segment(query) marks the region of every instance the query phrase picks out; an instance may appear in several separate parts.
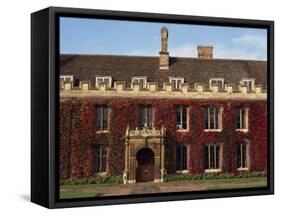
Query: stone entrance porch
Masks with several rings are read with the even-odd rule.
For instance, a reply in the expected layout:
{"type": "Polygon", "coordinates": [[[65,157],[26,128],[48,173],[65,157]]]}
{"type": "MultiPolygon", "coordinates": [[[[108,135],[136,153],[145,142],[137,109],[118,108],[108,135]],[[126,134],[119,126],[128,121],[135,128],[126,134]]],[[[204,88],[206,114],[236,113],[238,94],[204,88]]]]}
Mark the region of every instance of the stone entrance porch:
{"type": "Polygon", "coordinates": [[[164,165],[164,155],[165,149],[164,140],[166,132],[164,126],[159,130],[154,128],[150,129],[146,127],[140,129],[130,130],[129,125],[126,130],[125,141],[125,169],[123,173],[123,180],[124,184],[133,184],[137,182],[146,181],[163,182],[166,171],[164,165]],[[143,163],[144,160],[139,158],[140,153],[142,153],[143,158],[148,158],[147,162],[143,163]],[[150,155],[144,155],[148,153],[150,155]]]}

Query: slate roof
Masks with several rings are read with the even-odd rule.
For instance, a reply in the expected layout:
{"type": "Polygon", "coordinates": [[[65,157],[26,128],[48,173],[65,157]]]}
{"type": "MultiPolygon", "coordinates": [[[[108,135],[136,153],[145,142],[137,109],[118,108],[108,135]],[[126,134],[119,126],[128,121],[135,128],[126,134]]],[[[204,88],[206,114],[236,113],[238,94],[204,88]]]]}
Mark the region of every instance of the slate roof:
{"type": "Polygon", "coordinates": [[[208,87],[210,78],[224,78],[225,84],[233,84],[236,90],[238,87],[239,81],[243,78],[255,78],[255,85],[262,85],[265,90],[267,86],[267,62],[265,61],[242,60],[224,59],[206,59],[192,58],[170,57],[170,66],[169,70],[159,70],[159,56],[154,56],[150,57],[144,56],[132,56],[110,55],[82,55],[62,54],[60,57],[60,75],[74,75],[76,80],[76,85],[81,80],[90,80],[94,86],[95,84],[95,76],[112,76],[112,81],[126,81],[126,86],[130,86],[131,78],[135,76],[147,76],[147,82],[157,82],[160,88],[164,82],[169,82],[169,77],[184,77],[184,81],[192,85],[195,83],[205,83],[208,87]]]}

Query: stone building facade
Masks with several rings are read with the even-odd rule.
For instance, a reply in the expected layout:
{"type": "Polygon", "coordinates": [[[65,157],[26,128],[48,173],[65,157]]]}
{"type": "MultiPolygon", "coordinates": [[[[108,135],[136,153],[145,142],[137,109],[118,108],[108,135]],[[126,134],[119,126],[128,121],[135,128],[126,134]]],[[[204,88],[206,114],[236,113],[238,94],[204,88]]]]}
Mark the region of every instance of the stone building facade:
{"type": "Polygon", "coordinates": [[[163,182],[166,173],[196,174],[213,172],[218,173],[224,172],[237,174],[241,172],[266,171],[267,163],[267,90],[266,82],[267,72],[267,63],[263,61],[237,60],[217,59],[213,58],[213,46],[198,46],[198,58],[186,58],[170,57],[168,50],[168,29],[164,27],[161,30],[161,50],[158,57],[134,56],[88,55],[61,55],[60,66],[60,171],[61,179],[73,178],[94,177],[100,175],[123,175],[123,183],[133,183],[145,181],[163,182]]]}

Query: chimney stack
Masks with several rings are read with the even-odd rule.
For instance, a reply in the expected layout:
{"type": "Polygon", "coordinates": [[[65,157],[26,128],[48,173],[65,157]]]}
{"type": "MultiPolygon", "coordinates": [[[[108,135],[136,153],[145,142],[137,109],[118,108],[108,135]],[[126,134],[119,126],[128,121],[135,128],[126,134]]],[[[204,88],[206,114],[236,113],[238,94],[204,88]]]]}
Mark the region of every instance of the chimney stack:
{"type": "Polygon", "coordinates": [[[199,45],[201,46],[197,46],[198,58],[207,59],[212,59],[213,57],[213,46],[203,46],[199,45]]]}
{"type": "Polygon", "coordinates": [[[161,32],[161,51],[159,52],[160,56],[159,63],[159,69],[162,70],[168,70],[169,68],[169,58],[168,47],[167,43],[168,39],[168,29],[166,27],[162,27],[161,32]]]}

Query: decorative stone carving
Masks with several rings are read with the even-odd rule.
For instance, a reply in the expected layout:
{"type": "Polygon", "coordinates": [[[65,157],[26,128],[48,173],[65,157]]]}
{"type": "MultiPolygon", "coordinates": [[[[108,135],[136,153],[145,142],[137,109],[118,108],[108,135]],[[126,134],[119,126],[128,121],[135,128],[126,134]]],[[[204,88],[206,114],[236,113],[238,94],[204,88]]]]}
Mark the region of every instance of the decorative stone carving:
{"type": "Polygon", "coordinates": [[[127,126],[125,134],[125,169],[123,172],[123,183],[126,184],[136,183],[136,172],[138,164],[136,155],[141,149],[148,148],[152,150],[154,155],[154,161],[153,170],[154,182],[163,182],[165,175],[166,171],[164,165],[165,150],[164,139],[166,134],[166,130],[163,126],[159,129],[154,128],[150,129],[146,126],[140,129],[136,127],[134,130],[130,130],[129,126],[127,126]]]}

